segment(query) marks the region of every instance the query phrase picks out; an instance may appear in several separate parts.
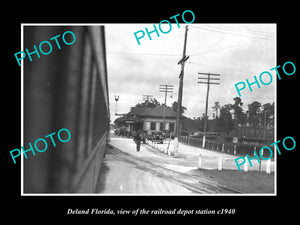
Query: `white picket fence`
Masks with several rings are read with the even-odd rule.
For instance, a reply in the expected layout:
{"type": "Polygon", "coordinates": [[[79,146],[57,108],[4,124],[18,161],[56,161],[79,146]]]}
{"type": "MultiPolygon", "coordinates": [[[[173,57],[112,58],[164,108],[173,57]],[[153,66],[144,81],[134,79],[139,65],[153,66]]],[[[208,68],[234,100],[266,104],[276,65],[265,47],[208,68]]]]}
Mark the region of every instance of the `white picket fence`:
{"type": "MultiPolygon", "coordinates": [[[[235,162],[233,158],[227,158],[220,155],[218,157],[214,157],[210,156],[210,157],[199,155],[198,162],[198,168],[201,169],[216,169],[220,171],[223,169],[224,164],[230,165],[228,164],[230,164],[236,169],[238,169],[235,162]]],[[[243,170],[244,172],[248,172],[250,167],[251,169],[251,170],[264,171],[268,174],[272,173],[271,172],[271,159],[264,161],[262,160],[260,165],[258,162],[252,162],[253,166],[251,167],[248,164],[247,158],[246,160],[245,158],[245,163],[243,166],[243,170]]]]}
{"type": "Polygon", "coordinates": [[[170,156],[175,156],[174,148],[173,143],[170,143],[169,148],[167,148],[167,147],[157,143],[157,142],[149,140],[146,139],[146,144],[147,144],[151,146],[156,149],[157,149],[161,152],[166,154],[170,156]]]}
{"type": "MultiPolygon", "coordinates": [[[[224,154],[218,154],[218,156],[209,155],[211,156],[203,155],[199,154],[198,161],[198,168],[201,169],[216,169],[220,171],[224,169],[238,170],[235,160],[236,156],[232,156],[224,154]]],[[[252,161],[253,166],[251,168],[248,164],[248,160],[246,158],[244,166],[243,167],[243,171],[246,172],[250,170],[263,171],[264,171],[269,174],[273,170],[274,172],[274,164],[272,168],[271,159],[266,161],[262,160],[260,165],[256,160],[252,161]]],[[[167,146],[168,140],[163,144],[158,144],[158,143],[154,141],[146,140],[146,144],[147,144],[165,154],[175,157],[178,154],[174,152],[174,142],[170,141],[172,142],[169,144],[169,149],[167,146]]]]}

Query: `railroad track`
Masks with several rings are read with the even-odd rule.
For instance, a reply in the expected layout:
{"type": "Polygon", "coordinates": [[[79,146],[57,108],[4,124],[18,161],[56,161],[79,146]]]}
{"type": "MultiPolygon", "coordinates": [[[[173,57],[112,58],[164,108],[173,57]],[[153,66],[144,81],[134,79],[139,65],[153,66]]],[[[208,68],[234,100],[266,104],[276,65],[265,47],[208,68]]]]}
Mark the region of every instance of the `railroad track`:
{"type": "Polygon", "coordinates": [[[151,162],[142,159],[124,152],[112,146],[108,146],[106,154],[109,154],[116,159],[122,161],[133,164],[138,168],[145,170],[152,173],[159,177],[166,179],[172,182],[180,185],[186,188],[196,194],[241,194],[242,192],[235,190],[219,184],[217,182],[213,181],[193,175],[188,174],[173,170],[151,162]]]}

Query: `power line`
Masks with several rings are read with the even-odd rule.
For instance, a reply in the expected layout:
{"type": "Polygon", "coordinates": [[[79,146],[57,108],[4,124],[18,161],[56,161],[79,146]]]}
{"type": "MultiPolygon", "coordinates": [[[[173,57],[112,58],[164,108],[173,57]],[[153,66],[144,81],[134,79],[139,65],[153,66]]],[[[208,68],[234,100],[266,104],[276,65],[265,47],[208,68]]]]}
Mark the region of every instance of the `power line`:
{"type": "MultiPolygon", "coordinates": [[[[274,34],[273,33],[264,31],[252,30],[246,29],[248,30],[243,30],[243,32],[254,33],[260,34],[264,33],[265,35],[274,36],[274,34]]],[[[216,25],[215,25],[214,26],[221,29],[230,30],[234,31],[239,32],[242,30],[238,28],[237,27],[233,27],[226,25],[226,27],[222,26],[224,27],[216,25]]],[[[209,26],[211,25],[207,25],[205,26],[209,26]]]]}
{"type": "MultiPolygon", "coordinates": [[[[128,52],[109,52],[106,54],[117,55],[126,55],[134,57],[140,57],[142,56],[151,57],[155,56],[153,57],[157,57],[153,59],[155,60],[162,61],[161,59],[156,59],[159,57],[164,57],[164,63],[161,64],[165,65],[169,65],[170,64],[170,60],[171,62],[175,56],[176,57],[181,56],[178,54],[174,54],[156,53],[146,53],[128,52]]],[[[151,59],[152,61],[152,58],[151,59]]]]}
{"type": "Polygon", "coordinates": [[[129,52],[107,52],[107,54],[119,54],[123,55],[121,54],[134,55],[141,55],[156,56],[180,56],[180,54],[172,54],[156,53],[145,53],[129,52]]]}
{"type": "Polygon", "coordinates": [[[194,28],[204,30],[215,32],[223,33],[226,34],[240,36],[249,38],[260,39],[268,39],[272,37],[265,37],[267,36],[262,37],[260,34],[258,37],[256,33],[256,36],[251,36],[244,34],[239,33],[241,32],[237,33],[233,32],[235,31],[230,31],[232,32],[222,30],[222,28],[215,27],[209,26],[208,28],[206,27],[191,26],[194,28]]]}
{"type": "Polygon", "coordinates": [[[190,56],[195,56],[203,54],[205,54],[213,52],[220,51],[226,49],[232,48],[243,45],[243,44],[251,42],[249,41],[245,41],[247,42],[238,43],[240,44],[228,46],[221,48],[210,50],[205,51],[193,54],[190,54],[190,56]]]}
{"type": "MultiPolygon", "coordinates": [[[[181,55],[177,54],[173,54],[155,53],[144,53],[126,52],[108,52],[107,54],[124,55],[135,55],[139,56],[143,55],[148,56],[155,56],[170,57],[166,59],[169,61],[172,57],[179,56],[181,55]]],[[[244,44],[249,42],[251,41],[245,41],[247,42],[243,42],[236,45],[228,46],[221,48],[209,50],[192,54],[189,55],[191,56],[195,56],[203,54],[205,54],[213,52],[220,51],[226,49],[232,48],[243,45],[244,44]]]]}
{"type": "Polygon", "coordinates": [[[263,36],[268,36],[273,37],[274,35],[273,33],[261,31],[257,31],[243,30],[236,28],[230,27],[214,26],[208,25],[204,25],[210,27],[210,28],[214,28],[221,29],[226,31],[227,29],[227,31],[236,32],[240,33],[242,30],[242,33],[246,33],[254,35],[263,36]]]}
{"type": "Polygon", "coordinates": [[[248,71],[239,70],[232,68],[217,66],[216,65],[204,64],[199,63],[187,62],[188,63],[198,65],[208,66],[215,67],[223,69],[230,70],[238,72],[241,72],[249,74],[254,74],[254,72],[248,71]]]}
{"type": "Polygon", "coordinates": [[[240,36],[249,38],[258,39],[269,39],[272,37],[264,37],[258,36],[254,37],[256,36],[251,36],[245,35],[238,33],[226,32],[219,29],[220,30],[213,29],[209,27],[209,28],[195,26],[193,25],[189,25],[193,28],[204,30],[215,32],[216,32],[232,35],[240,36]]]}

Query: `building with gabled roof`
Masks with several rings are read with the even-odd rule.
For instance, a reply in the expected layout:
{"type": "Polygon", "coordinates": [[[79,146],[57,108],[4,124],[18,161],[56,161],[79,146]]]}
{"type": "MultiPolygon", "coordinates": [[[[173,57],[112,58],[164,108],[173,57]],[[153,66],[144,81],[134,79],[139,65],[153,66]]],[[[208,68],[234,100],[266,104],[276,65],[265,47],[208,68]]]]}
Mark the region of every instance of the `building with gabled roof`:
{"type": "Polygon", "coordinates": [[[176,119],[177,113],[171,108],[165,105],[159,105],[154,108],[138,107],[132,107],[130,111],[126,116],[126,124],[128,124],[127,131],[132,131],[133,129],[134,123],[141,122],[143,131],[167,131],[173,133],[175,132],[176,124],[176,119]],[[165,120],[165,127],[163,127],[164,122],[165,120]]]}

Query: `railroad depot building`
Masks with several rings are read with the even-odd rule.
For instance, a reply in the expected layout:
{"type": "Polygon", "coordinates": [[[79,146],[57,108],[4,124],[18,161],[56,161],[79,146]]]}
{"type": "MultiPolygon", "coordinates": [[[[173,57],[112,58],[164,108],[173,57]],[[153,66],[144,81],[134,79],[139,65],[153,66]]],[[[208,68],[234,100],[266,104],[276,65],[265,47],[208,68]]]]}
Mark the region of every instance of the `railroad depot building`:
{"type": "Polygon", "coordinates": [[[137,129],[145,131],[168,131],[172,133],[174,133],[176,128],[176,112],[172,110],[173,109],[165,105],[159,105],[154,108],[138,107],[132,107],[129,113],[125,115],[124,122],[126,127],[126,131],[128,132],[132,132],[132,131],[137,129]],[[164,120],[165,122],[165,128],[164,125],[164,120]]]}

